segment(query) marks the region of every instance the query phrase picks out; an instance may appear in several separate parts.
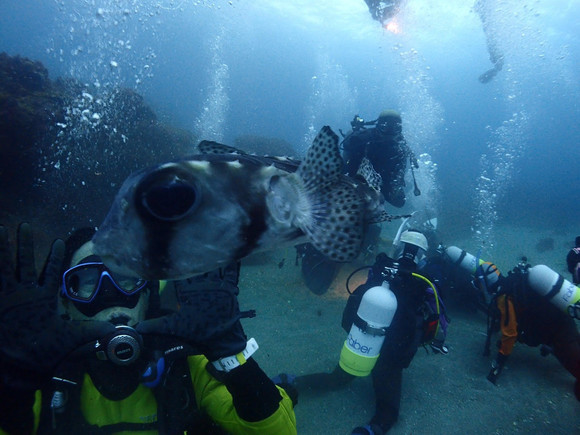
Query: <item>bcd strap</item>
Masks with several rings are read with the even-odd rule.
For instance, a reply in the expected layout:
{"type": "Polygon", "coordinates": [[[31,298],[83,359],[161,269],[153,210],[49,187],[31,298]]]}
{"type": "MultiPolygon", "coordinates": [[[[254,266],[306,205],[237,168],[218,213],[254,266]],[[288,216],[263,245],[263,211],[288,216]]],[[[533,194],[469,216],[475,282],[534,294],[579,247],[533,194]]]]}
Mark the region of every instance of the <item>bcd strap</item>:
{"type": "Polygon", "coordinates": [[[454,264],[458,266],[459,266],[465,257],[466,257],[467,253],[465,250],[462,250],[459,257],[458,258],[454,264]]]}
{"type": "Polygon", "coordinates": [[[371,326],[364,320],[357,315],[355,315],[354,321],[353,323],[360,329],[365,333],[368,334],[375,336],[384,336],[386,333],[387,328],[381,327],[383,328],[376,328],[372,326],[371,326]]]}
{"type": "Polygon", "coordinates": [[[556,295],[559,293],[560,289],[563,285],[564,279],[562,275],[558,275],[558,278],[556,282],[551,289],[550,292],[545,295],[544,298],[549,301],[556,295]]]}

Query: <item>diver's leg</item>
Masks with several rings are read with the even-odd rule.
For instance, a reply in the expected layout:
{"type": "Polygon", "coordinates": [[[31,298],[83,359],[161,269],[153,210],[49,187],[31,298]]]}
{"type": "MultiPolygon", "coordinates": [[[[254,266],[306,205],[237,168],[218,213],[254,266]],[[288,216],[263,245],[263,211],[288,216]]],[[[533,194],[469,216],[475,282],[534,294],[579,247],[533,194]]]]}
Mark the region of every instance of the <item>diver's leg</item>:
{"type": "Polygon", "coordinates": [[[315,373],[297,377],[295,385],[300,393],[307,392],[325,392],[335,390],[343,387],[349,384],[355,378],[356,377],[347,373],[338,366],[337,365],[333,372],[329,373],[315,373]]]}
{"type": "Polygon", "coordinates": [[[395,366],[388,364],[377,364],[372,373],[374,390],[376,399],[376,407],[375,414],[369,422],[372,424],[378,425],[385,433],[394,425],[398,418],[399,414],[402,386],[402,368],[399,366],[395,366]]]}
{"type": "Polygon", "coordinates": [[[577,382],[576,387],[578,387],[580,380],[580,334],[576,326],[575,320],[571,318],[566,318],[566,321],[561,323],[555,332],[552,343],[548,343],[553,347],[553,353],[565,369],[575,377],[577,382]]]}

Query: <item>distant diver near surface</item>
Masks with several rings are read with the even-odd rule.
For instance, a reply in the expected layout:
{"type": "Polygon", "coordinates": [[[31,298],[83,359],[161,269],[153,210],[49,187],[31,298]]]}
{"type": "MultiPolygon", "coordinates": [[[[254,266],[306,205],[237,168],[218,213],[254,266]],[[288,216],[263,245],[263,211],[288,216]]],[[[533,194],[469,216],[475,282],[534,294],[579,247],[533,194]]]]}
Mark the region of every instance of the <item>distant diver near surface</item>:
{"type": "Polygon", "coordinates": [[[482,23],[484,33],[486,38],[486,42],[490,60],[493,65],[493,67],[479,76],[479,80],[482,84],[486,84],[492,80],[503,67],[504,61],[504,56],[499,48],[498,43],[497,36],[490,27],[490,15],[494,1],[495,0],[475,0],[474,9],[479,16],[482,23]]]}
{"type": "Polygon", "coordinates": [[[386,21],[392,18],[399,12],[401,0],[365,0],[365,4],[366,3],[373,18],[379,22],[384,25],[386,21]]]}

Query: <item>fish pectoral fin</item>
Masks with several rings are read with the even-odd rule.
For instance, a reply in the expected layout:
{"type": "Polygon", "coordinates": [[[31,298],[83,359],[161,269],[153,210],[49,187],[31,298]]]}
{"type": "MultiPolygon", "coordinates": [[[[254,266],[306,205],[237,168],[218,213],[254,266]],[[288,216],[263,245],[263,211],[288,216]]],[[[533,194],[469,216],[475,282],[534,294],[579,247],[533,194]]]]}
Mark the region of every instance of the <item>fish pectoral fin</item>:
{"type": "Polygon", "coordinates": [[[271,216],[278,223],[289,227],[298,225],[296,221],[300,220],[299,216],[305,216],[310,214],[310,207],[303,187],[299,178],[293,174],[286,176],[281,176],[277,175],[270,178],[269,185],[268,194],[266,198],[266,203],[271,216]]]}
{"type": "Polygon", "coordinates": [[[365,204],[352,184],[345,180],[339,179],[337,183],[323,188],[314,192],[309,192],[309,201],[311,205],[311,213],[310,218],[301,228],[307,235],[314,247],[331,260],[339,262],[346,262],[354,260],[360,252],[364,231],[364,222],[365,204]]]}

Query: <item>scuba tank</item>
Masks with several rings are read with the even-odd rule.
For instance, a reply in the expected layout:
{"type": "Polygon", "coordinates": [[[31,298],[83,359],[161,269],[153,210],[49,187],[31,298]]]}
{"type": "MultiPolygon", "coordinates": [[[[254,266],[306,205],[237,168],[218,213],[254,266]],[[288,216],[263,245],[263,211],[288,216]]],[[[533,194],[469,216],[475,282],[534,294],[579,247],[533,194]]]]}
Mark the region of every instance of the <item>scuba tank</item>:
{"type": "Polygon", "coordinates": [[[451,263],[474,276],[485,286],[488,292],[494,288],[501,274],[495,264],[488,262],[476,257],[469,253],[455,246],[451,246],[445,249],[445,253],[451,263]]]}
{"type": "Polygon", "coordinates": [[[451,246],[447,248],[446,247],[445,252],[451,262],[463,269],[471,274],[475,274],[477,267],[482,265],[486,263],[492,264],[474,256],[471,254],[455,246],[451,246]]]}
{"type": "Polygon", "coordinates": [[[569,307],[573,306],[580,301],[580,288],[570,282],[547,266],[543,265],[537,265],[528,269],[528,283],[533,290],[546,299],[552,304],[563,311],[569,311],[569,307]]]}
{"type": "Polygon", "coordinates": [[[370,288],[364,294],[347,338],[341,351],[339,365],[346,372],[352,375],[361,377],[368,376],[375,365],[385,338],[386,330],[391,323],[397,308],[397,300],[394,294],[390,289],[389,284],[385,281],[382,285],[370,288]]]}

